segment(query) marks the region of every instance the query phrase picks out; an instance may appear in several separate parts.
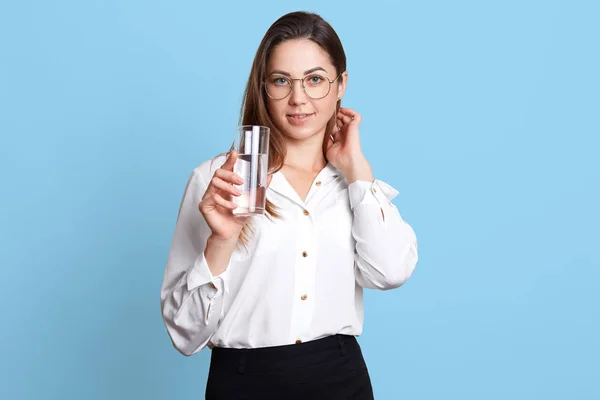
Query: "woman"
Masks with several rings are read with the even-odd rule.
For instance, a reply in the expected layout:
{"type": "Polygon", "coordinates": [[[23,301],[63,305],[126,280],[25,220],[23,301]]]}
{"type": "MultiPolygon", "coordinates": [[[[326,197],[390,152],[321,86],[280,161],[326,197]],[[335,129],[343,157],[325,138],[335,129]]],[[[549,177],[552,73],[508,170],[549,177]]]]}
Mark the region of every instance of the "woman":
{"type": "Polygon", "coordinates": [[[263,125],[271,129],[267,215],[248,219],[234,217],[232,197],[239,195],[233,185],[242,182],[233,170],[237,155],[234,151],[201,164],[191,173],[181,205],[161,292],[162,313],[169,334],[175,347],[184,355],[191,355],[206,347],[213,349],[206,391],[206,399],[373,399],[368,371],[355,336],[361,335],[363,320],[363,288],[387,290],[398,287],[408,279],[417,264],[417,241],[414,233],[391,202],[398,193],[387,184],[374,178],[369,164],[362,152],[359,140],[360,115],[354,110],[339,107],[348,82],[345,53],[337,34],[319,15],[296,12],[282,17],[270,27],[258,48],[246,88],[241,118],[243,124],[263,125]]]}

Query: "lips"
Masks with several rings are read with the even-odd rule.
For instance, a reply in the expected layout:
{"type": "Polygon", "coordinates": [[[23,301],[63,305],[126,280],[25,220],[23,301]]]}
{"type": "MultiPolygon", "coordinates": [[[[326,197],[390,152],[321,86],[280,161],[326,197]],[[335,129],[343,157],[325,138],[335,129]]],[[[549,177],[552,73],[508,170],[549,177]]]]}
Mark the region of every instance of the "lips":
{"type": "Polygon", "coordinates": [[[314,114],[312,113],[297,113],[293,114],[287,114],[288,118],[291,118],[301,120],[314,114]]]}
{"type": "Polygon", "coordinates": [[[307,123],[314,115],[314,113],[296,113],[292,114],[287,114],[286,117],[288,121],[291,125],[297,126],[301,126],[307,123]]]}

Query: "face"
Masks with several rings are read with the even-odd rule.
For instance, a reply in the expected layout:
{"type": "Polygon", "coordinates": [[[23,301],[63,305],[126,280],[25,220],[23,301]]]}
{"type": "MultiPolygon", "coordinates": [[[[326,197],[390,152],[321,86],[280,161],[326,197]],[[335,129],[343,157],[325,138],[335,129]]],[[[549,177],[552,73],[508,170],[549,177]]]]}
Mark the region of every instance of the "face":
{"type": "MultiPolygon", "coordinates": [[[[336,111],[336,103],[343,95],[348,74],[344,72],[336,81],[332,83],[329,92],[325,97],[318,99],[313,99],[302,89],[302,81],[292,81],[292,92],[282,99],[274,99],[267,96],[267,106],[272,119],[285,136],[292,139],[301,140],[316,136],[323,136],[328,122],[336,111]]],[[[320,97],[325,87],[329,86],[328,80],[334,80],[338,73],[330,61],[327,53],[317,44],[309,40],[302,39],[285,41],[277,46],[272,53],[267,66],[267,92],[269,87],[274,91],[285,94],[286,77],[290,79],[301,79],[306,78],[305,85],[308,93],[315,97],[320,97]]]]}

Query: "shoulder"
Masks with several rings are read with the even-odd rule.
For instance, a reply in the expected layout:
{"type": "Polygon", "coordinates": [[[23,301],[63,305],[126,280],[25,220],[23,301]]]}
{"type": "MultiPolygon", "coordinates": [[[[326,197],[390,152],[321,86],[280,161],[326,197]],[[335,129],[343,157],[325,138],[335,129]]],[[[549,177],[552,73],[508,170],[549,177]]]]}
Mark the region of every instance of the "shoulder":
{"type": "Polygon", "coordinates": [[[214,175],[215,171],[223,165],[227,157],[224,155],[220,155],[213,158],[204,161],[194,168],[191,174],[191,180],[197,180],[206,185],[214,175]]]}

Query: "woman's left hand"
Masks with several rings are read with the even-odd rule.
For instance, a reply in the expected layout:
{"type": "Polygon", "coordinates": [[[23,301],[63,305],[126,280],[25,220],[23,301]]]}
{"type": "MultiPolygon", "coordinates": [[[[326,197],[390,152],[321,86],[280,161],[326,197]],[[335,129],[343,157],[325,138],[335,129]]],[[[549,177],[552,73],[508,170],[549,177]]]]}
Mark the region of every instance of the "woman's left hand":
{"type": "Polygon", "coordinates": [[[360,114],[353,110],[348,108],[340,108],[336,118],[336,124],[333,129],[332,136],[327,138],[325,151],[328,161],[335,167],[341,170],[345,175],[349,182],[357,180],[363,180],[372,181],[373,178],[370,166],[363,154],[360,142],[359,127],[362,118],[360,114]]]}

